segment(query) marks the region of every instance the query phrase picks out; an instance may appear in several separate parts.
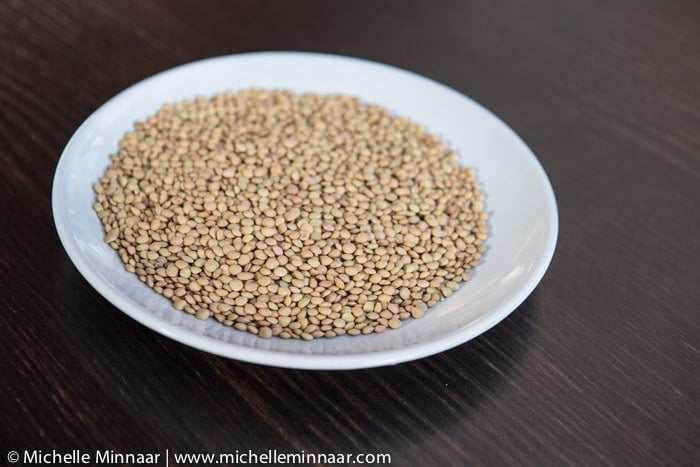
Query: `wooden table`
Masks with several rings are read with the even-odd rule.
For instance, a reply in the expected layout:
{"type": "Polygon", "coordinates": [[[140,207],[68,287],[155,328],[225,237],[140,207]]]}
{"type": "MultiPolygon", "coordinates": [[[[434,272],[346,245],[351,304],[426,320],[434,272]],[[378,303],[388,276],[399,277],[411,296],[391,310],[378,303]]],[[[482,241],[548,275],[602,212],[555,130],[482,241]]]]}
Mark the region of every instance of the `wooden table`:
{"type": "Polygon", "coordinates": [[[1,214],[0,373],[2,377],[0,453],[28,450],[151,452],[295,451],[391,454],[394,465],[543,464],[697,465],[700,460],[699,270],[700,136],[700,3],[692,1],[469,1],[462,2],[164,1],[7,1],[0,2],[0,172],[1,214]],[[560,237],[554,261],[540,286],[508,319],[477,339],[436,356],[392,367],[344,372],[291,371],[235,362],[191,349],[150,331],[110,305],[78,274],[59,244],[50,212],[50,186],[58,156],[75,128],[98,106],[120,90],[156,72],[199,58],[256,50],[311,50],[359,56],[415,71],[453,87],[482,103],[510,124],[538,155],[554,186],[560,210],[560,237]]]}

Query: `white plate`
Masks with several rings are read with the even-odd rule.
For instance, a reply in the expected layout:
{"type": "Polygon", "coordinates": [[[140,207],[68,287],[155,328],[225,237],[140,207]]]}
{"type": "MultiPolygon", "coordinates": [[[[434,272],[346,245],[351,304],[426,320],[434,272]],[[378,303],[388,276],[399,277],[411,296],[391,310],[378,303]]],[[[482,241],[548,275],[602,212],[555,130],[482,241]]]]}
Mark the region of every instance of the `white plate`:
{"type": "MultiPolygon", "coordinates": [[[[509,127],[482,106],[448,87],[411,72],[355,58],[309,53],[287,52],[264,52],[213,58],[191,63],[157,74],[125,90],[100,107],[77,130],[62,153],[55,174],[52,197],[54,220],[61,240],[71,260],[90,284],[116,307],[148,327],[179,342],[225,357],[274,366],[314,369],[350,369],[394,364],[434,354],[472,339],[498,323],[522,303],[540,281],[554,254],[558,228],[557,208],[550,183],[533,153],[509,127]],[[169,301],[154,292],[125,270],[115,252],[103,242],[102,226],[92,208],[94,201],[92,187],[109,163],[108,156],[116,152],[118,141],[134,123],[154,113],[164,103],[250,87],[283,88],[298,92],[341,93],[356,96],[370,103],[376,103],[425,126],[430,131],[440,135],[461,154],[461,164],[476,168],[484,189],[491,231],[487,253],[474,272],[474,278],[450,298],[432,309],[421,320],[406,320],[400,329],[372,335],[315,340],[311,342],[261,338],[226,327],[213,320],[202,321],[172,308],[169,301]]],[[[84,319],[93,319],[86,310],[84,319]]]]}

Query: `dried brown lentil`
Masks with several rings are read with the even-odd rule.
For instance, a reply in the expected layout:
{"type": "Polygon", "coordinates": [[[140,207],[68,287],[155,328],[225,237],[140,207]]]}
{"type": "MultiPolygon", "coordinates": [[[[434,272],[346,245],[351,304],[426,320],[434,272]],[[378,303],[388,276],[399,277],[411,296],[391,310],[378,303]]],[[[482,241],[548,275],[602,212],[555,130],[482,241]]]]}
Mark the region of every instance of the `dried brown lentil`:
{"type": "Polygon", "coordinates": [[[394,117],[386,110],[343,95],[299,95],[282,91],[249,90],[166,105],[125,135],[105,174],[95,186],[95,209],[105,228],[104,241],[118,251],[126,269],[138,275],[146,284],[173,301],[173,307],[205,320],[211,316],[226,325],[267,338],[301,339],[366,334],[400,327],[402,319],[422,317],[430,305],[452,294],[480,261],[488,234],[482,195],[473,170],[457,166],[457,155],[435,136],[404,118],[394,117]]]}

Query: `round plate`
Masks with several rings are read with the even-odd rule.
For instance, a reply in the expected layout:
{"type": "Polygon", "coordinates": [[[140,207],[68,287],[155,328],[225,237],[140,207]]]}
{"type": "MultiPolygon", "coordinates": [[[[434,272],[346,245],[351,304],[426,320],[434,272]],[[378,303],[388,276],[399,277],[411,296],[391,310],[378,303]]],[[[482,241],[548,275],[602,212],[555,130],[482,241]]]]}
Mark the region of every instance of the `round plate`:
{"type": "Polygon", "coordinates": [[[522,303],[540,281],[554,254],[558,228],[558,218],[554,195],[547,176],[531,151],[509,127],[479,104],[452,89],[424,77],[386,65],[353,58],[311,53],[285,52],[264,52],[213,58],[191,63],[157,74],[124,90],[99,108],[77,130],[62,153],[55,174],[52,197],[54,220],[61,240],[71,260],[90,284],[115,306],[144,325],[179,342],[212,353],[244,361],[283,367],[314,369],[350,369],[394,364],[434,354],[472,339],[498,323],[522,303]],[[92,187],[107,167],[118,142],[136,121],[145,119],[165,103],[251,87],[271,89],[282,88],[298,92],[339,93],[356,96],[366,102],[382,105],[398,115],[407,117],[439,135],[461,154],[461,164],[475,168],[483,187],[491,231],[487,252],[470,280],[451,297],[429,310],[423,319],[404,321],[401,329],[354,337],[346,336],[311,341],[264,339],[226,327],[213,320],[202,321],[172,308],[170,302],[154,292],[124,268],[115,251],[103,242],[103,228],[92,208],[95,199],[92,187]]]}

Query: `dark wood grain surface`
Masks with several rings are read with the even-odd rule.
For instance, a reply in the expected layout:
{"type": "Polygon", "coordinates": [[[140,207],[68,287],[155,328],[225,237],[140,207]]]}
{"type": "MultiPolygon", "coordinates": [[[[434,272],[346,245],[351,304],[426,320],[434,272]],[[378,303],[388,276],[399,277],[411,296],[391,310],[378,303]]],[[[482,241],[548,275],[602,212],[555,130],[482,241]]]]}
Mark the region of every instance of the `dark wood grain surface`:
{"type": "Polygon", "coordinates": [[[29,449],[209,452],[277,449],[286,451],[391,453],[394,465],[602,465],[697,465],[700,460],[699,268],[700,258],[700,3],[693,1],[355,1],[38,1],[4,0],[0,2],[0,220],[0,333],[0,459],[5,463],[7,451],[29,449]],[[58,241],[50,212],[50,189],[57,158],[73,131],[97,107],[120,90],[156,72],[203,57],[257,50],[308,50],[360,56],[415,71],[453,87],[481,102],[511,125],[538,155],[554,186],[560,209],[560,237],[554,261],[540,286],[508,319],[477,339],[436,356],[393,367],[343,372],[292,371],[230,361],[180,345],[138,324],[100,297],[74,269],[58,241]]]}

